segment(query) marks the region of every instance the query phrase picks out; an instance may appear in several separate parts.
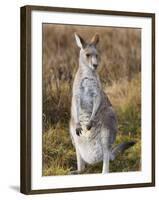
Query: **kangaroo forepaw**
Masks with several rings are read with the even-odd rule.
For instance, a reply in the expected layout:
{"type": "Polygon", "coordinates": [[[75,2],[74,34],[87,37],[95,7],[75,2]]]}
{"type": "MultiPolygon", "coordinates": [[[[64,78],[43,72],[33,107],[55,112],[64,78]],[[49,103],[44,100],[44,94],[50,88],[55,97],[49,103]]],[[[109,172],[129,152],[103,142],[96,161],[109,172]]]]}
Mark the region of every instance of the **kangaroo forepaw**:
{"type": "Polygon", "coordinates": [[[87,130],[90,130],[91,129],[93,125],[93,121],[89,121],[87,125],[86,126],[87,130]]]}
{"type": "Polygon", "coordinates": [[[81,133],[82,135],[82,130],[81,126],[80,126],[76,128],[76,133],[79,137],[81,133]]]}

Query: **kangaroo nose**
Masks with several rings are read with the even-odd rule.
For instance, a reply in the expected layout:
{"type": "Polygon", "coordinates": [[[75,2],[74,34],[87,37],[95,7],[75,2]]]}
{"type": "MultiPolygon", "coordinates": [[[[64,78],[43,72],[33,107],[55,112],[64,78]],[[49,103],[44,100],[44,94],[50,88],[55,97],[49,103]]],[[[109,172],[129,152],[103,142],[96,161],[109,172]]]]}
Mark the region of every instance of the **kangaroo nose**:
{"type": "Polygon", "coordinates": [[[93,67],[96,68],[97,68],[98,65],[97,64],[93,64],[93,67]]]}

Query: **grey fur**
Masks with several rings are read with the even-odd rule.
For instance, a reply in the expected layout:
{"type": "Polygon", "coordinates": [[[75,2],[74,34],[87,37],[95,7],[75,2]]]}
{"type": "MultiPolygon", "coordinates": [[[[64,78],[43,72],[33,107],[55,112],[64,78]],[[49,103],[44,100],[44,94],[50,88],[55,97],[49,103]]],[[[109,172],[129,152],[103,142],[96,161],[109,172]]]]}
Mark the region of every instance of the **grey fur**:
{"type": "Polygon", "coordinates": [[[129,141],[131,142],[124,142],[118,145],[112,149],[111,153],[110,160],[114,160],[118,154],[122,153],[126,150],[132,146],[136,145],[135,144],[135,142],[133,141],[129,141]]]}
{"type": "Polygon", "coordinates": [[[89,44],[84,41],[79,35],[75,34],[75,38],[78,46],[80,49],[79,63],[79,67],[74,79],[72,95],[71,117],[70,124],[70,132],[72,140],[76,150],[77,162],[77,169],[78,173],[83,171],[85,167],[85,163],[93,164],[98,162],[103,161],[103,168],[102,173],[109,173],[109,160],[114,159],[117,154],[115,151],[123,148],[116,148],[116,150],[112,150],[112,144],[115,142],[117,130],[117,118],[114,110],[107,96],[103,91],[99,77],[96,71],[99,63],[98,52],[96,46],[99,40],[99,36],[95,35],[89,44]]]}

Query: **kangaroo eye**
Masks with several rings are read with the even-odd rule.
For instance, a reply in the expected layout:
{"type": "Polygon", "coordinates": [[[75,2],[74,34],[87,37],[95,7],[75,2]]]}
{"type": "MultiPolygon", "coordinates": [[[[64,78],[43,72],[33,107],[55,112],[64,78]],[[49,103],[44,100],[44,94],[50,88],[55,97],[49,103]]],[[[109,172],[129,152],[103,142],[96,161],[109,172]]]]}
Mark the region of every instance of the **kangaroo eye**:
{"type": "Polygon", "coordinates": [[[86,57],[89,58],[91,54],[88,54],[87,52],[86,57]]]}

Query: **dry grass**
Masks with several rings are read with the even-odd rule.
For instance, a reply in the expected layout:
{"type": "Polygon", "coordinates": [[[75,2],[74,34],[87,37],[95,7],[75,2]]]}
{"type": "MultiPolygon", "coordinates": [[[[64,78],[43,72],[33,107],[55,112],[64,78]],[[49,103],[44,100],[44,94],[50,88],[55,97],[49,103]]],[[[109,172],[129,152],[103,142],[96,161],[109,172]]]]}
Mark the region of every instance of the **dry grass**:
{"type": "MultiPolygon", "coordinates": [[[[75,43],[74,36],[74,32],[77,32],[88,40],[97,32],[100,34],[100,42],[98,47],[100,51],[101,59],[99,71],[104,91],[106,91],[111,101],[117,112],[119,124],[119,132],[116,143],[127,140],[133,139],[137,141],[137,144],[123,155],[119,156],[116,161],[110,163],[110,171],[114,172],[119,171],[136,171],[140,170],[141,143],[140,139],[141,131],[141,101],[140,64],[141,38],[139,29],[111,28],[71,26],[67,26],[46,24],[43,27],[43,175],[57,175],[68,174],[69,171],[76,169],[76,160],[74,148],[71,143],[68,126],[70,115],[71,92],[73,79],[78,66],[78,56],[79,50],[75,43]]],[[[96,173],[101,171],[101,163],[95,166],[88,166],[85,173],[96,173]]]]}
{"type": "Polygon", "coordinates": [[[121,80],[122,81],[115,82],[110,86],[106,88],[106,92],[108,95],[113,105],[116,110],[118,116],[119,126],[119,130],[121,134],[140,134],[141,130],[141,83],[140,81],[141,77],[139,72],[130,82],[125,79],[121,80]]]}

